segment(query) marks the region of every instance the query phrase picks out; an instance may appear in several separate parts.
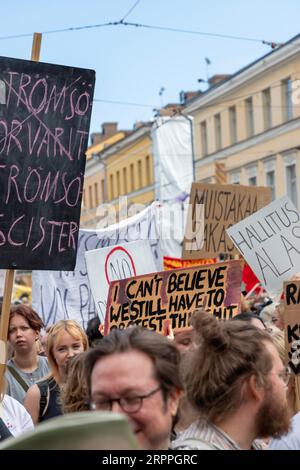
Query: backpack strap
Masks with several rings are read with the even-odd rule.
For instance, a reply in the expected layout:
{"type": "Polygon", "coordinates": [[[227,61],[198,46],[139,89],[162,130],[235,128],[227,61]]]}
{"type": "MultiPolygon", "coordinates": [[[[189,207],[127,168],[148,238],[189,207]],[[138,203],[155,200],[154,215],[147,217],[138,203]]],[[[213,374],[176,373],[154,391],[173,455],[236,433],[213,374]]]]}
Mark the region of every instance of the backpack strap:
{"type": "Polygon", "coordinates": [[[42,381],[44,382],[37,382],[36,384],[38,387],[40,391],[40,399],[39,418],[39,422],[45,414],[47,410],[49,402],[50,393],[49,389],[49,385],[47,381],[42,381]]]}
{"type": "Polygon", "coordinates": [[[28,385],[16,370],[16,369],[11,366],[7,366],[7,368],[10,373],[20,385],[26,393],[28,391],[29,387],[28,385]]]}

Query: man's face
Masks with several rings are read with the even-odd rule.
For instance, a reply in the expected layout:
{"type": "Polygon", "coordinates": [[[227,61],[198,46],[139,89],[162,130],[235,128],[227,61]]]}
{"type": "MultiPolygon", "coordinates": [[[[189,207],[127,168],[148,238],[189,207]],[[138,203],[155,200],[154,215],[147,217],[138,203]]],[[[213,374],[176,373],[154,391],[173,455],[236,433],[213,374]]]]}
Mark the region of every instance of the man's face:
{"type": "Polygon", "coordinates": [[[273,366],[271,371],[268,376],[268,381],[266,385],[266,390],[265,397],[261,405],[256,418],[257,435],[262,438],[271,437],[279,437],[289,431],[290,419],[287,403],[287,386],[282,378],[285,368],[274,345],[268,342],[264,343],[271,354],[273,361],[273,366]]]}
{"type": "Polygon", "coordinates": [[[147,395],[154,390],[159,389],[147,398],[142,399],[142,405],[139,411],[132,413],[125,412],[115,400],[112,404],[112,411],[126,414],[129,420],[138,442],[141,449],[167,449],[169,444],[169,438],[172,426],[172,417],[176,414],[179,400],[178,393],[175,391],[170,393],[165,403],[162,391],[159,387],[160,385],[154,375],[154,367],[151,359],[145,354],[137,350],[133,350],[122,353],[116,353],[100,359],[96,363],[93,369],[91,377],[91,401],[96,405],[96,409],[101,409],[100,403],[109,399],[130,398],[147,395]]]}

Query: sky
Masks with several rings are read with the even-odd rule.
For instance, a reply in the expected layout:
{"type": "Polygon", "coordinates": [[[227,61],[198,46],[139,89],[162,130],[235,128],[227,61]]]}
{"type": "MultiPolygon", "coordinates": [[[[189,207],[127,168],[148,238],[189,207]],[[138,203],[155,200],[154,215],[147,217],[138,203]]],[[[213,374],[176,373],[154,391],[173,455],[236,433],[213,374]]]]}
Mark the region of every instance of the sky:
{"type": "Polygon", "coordinates": [[[219,73],[233,73],[271,50],[270,46],[264,45],[262,41],[285,42],[300,32],[299,20],[300,0],[253,0],[245,2],[238,0],[215,0],[211,2],[199,0],[16,0],[0,0],[1,13],[0,56],[24,59],[30,59],[32,43],[32,32],[43,32],[40,61],[50,63],[92,69],[96,70],[96,83],[90,132],[100,132],[102,122],[118,122],[118,129],[132,129],[136,121],[148,121],[154,118],[154,110],[169,103],[179,102],[179,91],[206,89],[207,83],[198,81],[219,73]],[[124,25],[106,26],[62,32],[43,33],[49,31],[117,22],[124,18],[124,22],[251,39],[232,39],[201,34],[195,34],[124,25]],[[29,36],[9,38],[27,33],[29,36]],[[205,57],[211,62],[208,66],[205,57]]]}

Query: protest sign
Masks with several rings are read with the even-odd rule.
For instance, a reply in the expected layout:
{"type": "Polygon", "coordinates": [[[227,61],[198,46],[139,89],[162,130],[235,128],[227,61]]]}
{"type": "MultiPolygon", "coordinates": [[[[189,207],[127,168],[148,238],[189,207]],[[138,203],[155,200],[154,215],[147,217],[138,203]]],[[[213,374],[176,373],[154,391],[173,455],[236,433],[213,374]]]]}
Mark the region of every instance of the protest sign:
{"type": "Polygon", "coordinates": [[[164,322],[168,320],[174,330],[188,328],[191,315],[194,310],[202,307],[210,311],[216,317],[223,320],[231,318],[240,312],[241,291],[242,261],[236,260],[227,262],[162,272],[154,273],[150,275],[140,276],[111,283],[108,297],[105,324],[105,335],[114,328],[125,328],[133,324],[139,325],[161,333],[163,329],[164,322]]]}
{"type": "Polygon", "coordinates": [[[284,283],[285,303],[285,316],[284,318],[285,328],[286,356],[286,360],[295,375],[300,375],[300,280],[296,281],[288,281],[284,283]]]}
{"type": "Polygon", "coordinates": [[[155,272],[157,268],[150,244],[148,240],[141,240],[133,242],[114,246],[115,247],[102,248],[95,250],[86,251],[85,256],[89,280],[93,296],[100,320],[103,324],[105,316],[109,286],[112,281],[128,278],[139,275],[155,272]]]}
{"type": "Polygon", "coordinates": [[[222,254],[231,254],[236,253],[236,249],[226,234],[226,229],[247,217],[266,205],[271,201],[271,189],[264,187],[256,187],[236,185],[219,185],[211,184],[193,183],[191,191],[190,203],[183,247],[183,259],[190,259],[216,257],[222,254]]]}
{"type": "Polygon", "coordinates": [[[10,269],[31,269],[70,270],[74,269],[76,258],[82,190],[85,166],[85,153],[87,146],[95,78],[95,71],[57,65],[0,57],[0,81],[4,99],[0,107],[0,242],[1,249],[0,267],[10,269]]]}
{"type": "Polygon", "coordinates": [[[300,270],[300,215],[296,208],[287,196],[273,202],[259,211],[227,230],[228,234],[266,290],[272,295],[281,294],[283,281],[287,280],[294,274],[300,270]]]}
{"type": "Polygon", "coordinates": [[[85,251],[116,245],[141,239],[149,241],[155,262],[157,271],[162,270],[162,259],[160,249],[160,242],[156,214],[156,203],[154,203],[138,214],[112,226],[99,230],[80,230],[79,234],[76,264],[74,271],[34,271],[32,277],[32,305],[42,318],[46,326],[51,325],[61,319],[74,319],[85,328],[89,319],[95,317],[97,313],[90,286],[84,255],[85,251]]]}

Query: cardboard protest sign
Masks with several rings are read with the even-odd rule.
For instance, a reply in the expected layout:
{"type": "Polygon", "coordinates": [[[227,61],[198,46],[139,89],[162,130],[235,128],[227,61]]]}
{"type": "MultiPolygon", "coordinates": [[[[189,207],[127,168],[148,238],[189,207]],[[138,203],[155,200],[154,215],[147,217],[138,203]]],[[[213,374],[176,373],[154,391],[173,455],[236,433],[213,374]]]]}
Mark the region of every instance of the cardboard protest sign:
{"type": "Polygon", "coordinates": [[[217,257],[221,253],[228,254],[232,254],[237,252],[234,245],[227,236],[226,229],[247,217],[266,205],[271,201],[271,189],[264,187],[256,187],[236,185],[221,185],[211,184],[193,183],[191,191],[190,203],[183,247],[183,259],[190,259],[217,257]]]}
{"type": "Polygon", "coordinates": [[[113,247],[102,248],[95,250],[86,251],[85,256],[89,280],[93,296],[100,320],[104,323],[109,286],[112,281],[123,279],[143,274],[154,273],[157,268],[150,244],[148,240],[141,240],[121,245],[117,245],[113,247]]]}
{"type": "Polygon", "coordinates": [[[95,71],[57,65],[0,57],[0,85],[2,96],[0,107],[0,243],[1,249],[0,268],[15,269],[28,269],[73,270],[75,266],[85,163],[85,152],[87,147],[95,78],[95,71]]]}
{"type": "Polygon", "coordinates": [[[45,325],[51,325],[62,319],[74,319],[85,329],[88,321],[97,315],[97,311],[91,290],[84,254],[88,250],[98,249],[102,247],[111,247],[116,245],[141,239],[149,241],[156,266],[156,271],[162,271],[162,261],[156,206],[158,204],[154,203],[138,214],[119,223],[99,230],[89,230],[83,229],[79,231],[77,258],[74,271],[33,271],[32,278],[32,305],[42,318],[45,325]]]}
{"type": "Polygon", "coordinates": [[[286,361],[295,375],[300,375],[300,280],[296,281],[289,281],[284,283],[285,303],[285,316],[284,320],[285,326],[286,360],[286,361]]]}
{"type": "Polygon", "coordinates": [[[114,328],[126,328],[133,323],[162,333],[164,321],[169,320],[173,329],[183,329],[189,326],[189,322],[191,315],[195,309],[203,307],[222,320],[231,318],[240,312],[241,291],[242,261],[237,260],[227,262],[170,271],[165,271],[118,281],[111,283],[108,298],[105,326],[105,335],[114,328]]]}
{"type": "Polygon", "coordinates": [[[228,234],[266,290],[272,295],[279,294],[282,290],[282,283],[300,270],[300,215],[296,208],[287,196],[273,202],[264,208],[227,230],[228,234]]]}

